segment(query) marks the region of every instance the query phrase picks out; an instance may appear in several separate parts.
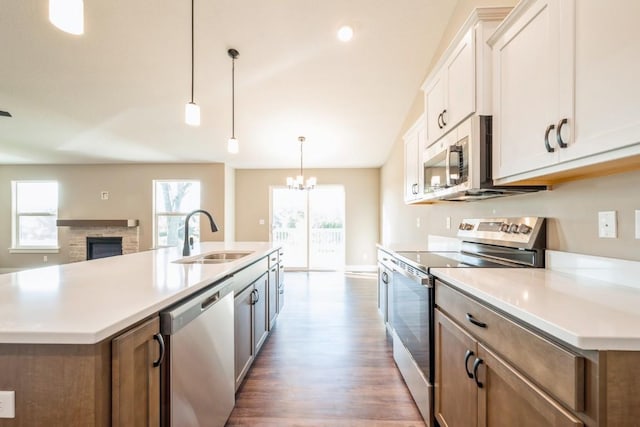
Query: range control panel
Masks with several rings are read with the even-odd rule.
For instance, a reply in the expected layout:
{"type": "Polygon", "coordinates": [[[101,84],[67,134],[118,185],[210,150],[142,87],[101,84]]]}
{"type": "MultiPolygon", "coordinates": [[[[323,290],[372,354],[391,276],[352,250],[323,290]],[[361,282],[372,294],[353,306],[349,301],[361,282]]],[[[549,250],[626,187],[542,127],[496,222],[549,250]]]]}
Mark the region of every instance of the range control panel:
{"type": "Polygon", "coordinates": [[[512,217],[510,218],[472,219],[464,219],[459,223],[457,236],[465,240],[484,240],[498,242],[506,242],[521,243],[525,246],[536,239],[539,232],[544,231],[543,226],[544,218],[534,217],[512,217]]]}

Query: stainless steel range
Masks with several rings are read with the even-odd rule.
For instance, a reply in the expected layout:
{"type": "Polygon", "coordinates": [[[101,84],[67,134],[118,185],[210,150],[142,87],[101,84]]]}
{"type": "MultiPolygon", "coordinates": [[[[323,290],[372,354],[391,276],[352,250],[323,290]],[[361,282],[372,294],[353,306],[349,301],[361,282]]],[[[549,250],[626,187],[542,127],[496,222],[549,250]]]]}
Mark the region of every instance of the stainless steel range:
{"type": "Polygon", "coordinates": [[[434,425],[433,408],[434,361],[432,356],[434,352],[434,278],[429,271],[433,268],[445,267],[464,268],[521,268],[544,267],[544,251],[546,244],[546,226],[544,218],[532,217],[515,218],[465,219],[459,225],[457,236],[462,240],[460,252],[425,252],[415,251],[390,253],[393,264],[393,278],[389,287],[389,323],[392,331],[394,359],[426,423],[430,427],[434,425]]]}

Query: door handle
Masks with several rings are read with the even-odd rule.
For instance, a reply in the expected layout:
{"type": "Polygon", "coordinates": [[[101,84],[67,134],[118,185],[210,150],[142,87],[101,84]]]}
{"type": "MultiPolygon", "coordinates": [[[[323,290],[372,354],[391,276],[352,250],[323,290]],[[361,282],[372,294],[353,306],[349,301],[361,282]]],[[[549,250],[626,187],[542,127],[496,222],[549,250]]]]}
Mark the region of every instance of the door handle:
{"type": "Polygon", "coordinates": [[[483,383],[478,380],[477,372],[479,367],[483,362],[483,360],[479,358],[476,358],[473,365],[473,377],[475,381],[478,388],[483,388],[483,383]]]}
{"type": "Polygon", "coordinates": [[[153,367],[157,367],[161,365],[163,363],[165,355],[165,343],[163,337],[159,332],[152,337],[159,343],[160,353],[159,358],[155,361],[153,363],[153,367]]]}
{"type": "Polygon", "coordinates": [[[444,109],[441,114],[443,127],[447,126],[447,123],[445,122],[444,115],[448,112],[446,111],[448,110],[444,109]]]}
{"type": "Polygon", "coordinates": [[[544,139],[546,150],[550,153],[554,152],[555,150],[554,148],[550,146],[549,141],[549,134],[555,127],[556,126],[552,124],[548,126],[545,132],[544,139]]]}
{"type": "Polygon", "coordinates": [[[486,328],[487,326],[487,324],[476,319],[475,319],[473,315],[469,313],[466,313],[466,319],[471,323],[477,326],[482,328],[486,328]]]}
{"type": "Polygon", "coordinates": [[[474,376],[470,370],[469,372],[468,366],[468,362],[471,357],[474,356],[474,352],[468,349],[465,355],[464,362],[465,370],[469,378],[473,380],[474,376]]]}
{"type": "Polygon", "coordinates": [[[562,140],[561,131],[564,124],[568,123],[568,118],[564,118],[558,123],[557,127],[556,136],[557,143],[560,148],[567,148],[568,144],[566,143],[562,140]]]}

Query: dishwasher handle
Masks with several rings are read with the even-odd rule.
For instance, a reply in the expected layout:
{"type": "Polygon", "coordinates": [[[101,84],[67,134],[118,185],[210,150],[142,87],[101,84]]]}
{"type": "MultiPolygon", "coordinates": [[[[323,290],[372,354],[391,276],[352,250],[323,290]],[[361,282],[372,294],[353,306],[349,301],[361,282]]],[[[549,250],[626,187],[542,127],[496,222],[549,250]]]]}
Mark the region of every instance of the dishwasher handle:
{"type": "Polygon", "coordinates": [[[213,284],[204,290],[190,297],[160,313],[161,331],[164,335],[172,335],[176,333],[185,326],[212,307],[224,297],[233,291],[233,276],[232,276],[213,284]]]}

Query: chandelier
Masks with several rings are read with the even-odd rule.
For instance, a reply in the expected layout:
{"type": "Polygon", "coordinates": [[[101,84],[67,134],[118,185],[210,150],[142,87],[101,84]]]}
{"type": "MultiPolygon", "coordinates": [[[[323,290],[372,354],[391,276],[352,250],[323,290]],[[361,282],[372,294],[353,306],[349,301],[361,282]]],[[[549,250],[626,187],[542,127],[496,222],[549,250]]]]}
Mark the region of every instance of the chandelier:
{"type": "Polygon", "coordinates": [[[296,178],[291,177],[287,177],[287,185],[289,189],[304,190],[310,190],[315,188],[317,181],[315,177],[311,177],[305,181],[303,171],[303,144],[305,141],[305,136],[301,136],[297,138],[300,143],[300,173],[296,178]]]}

